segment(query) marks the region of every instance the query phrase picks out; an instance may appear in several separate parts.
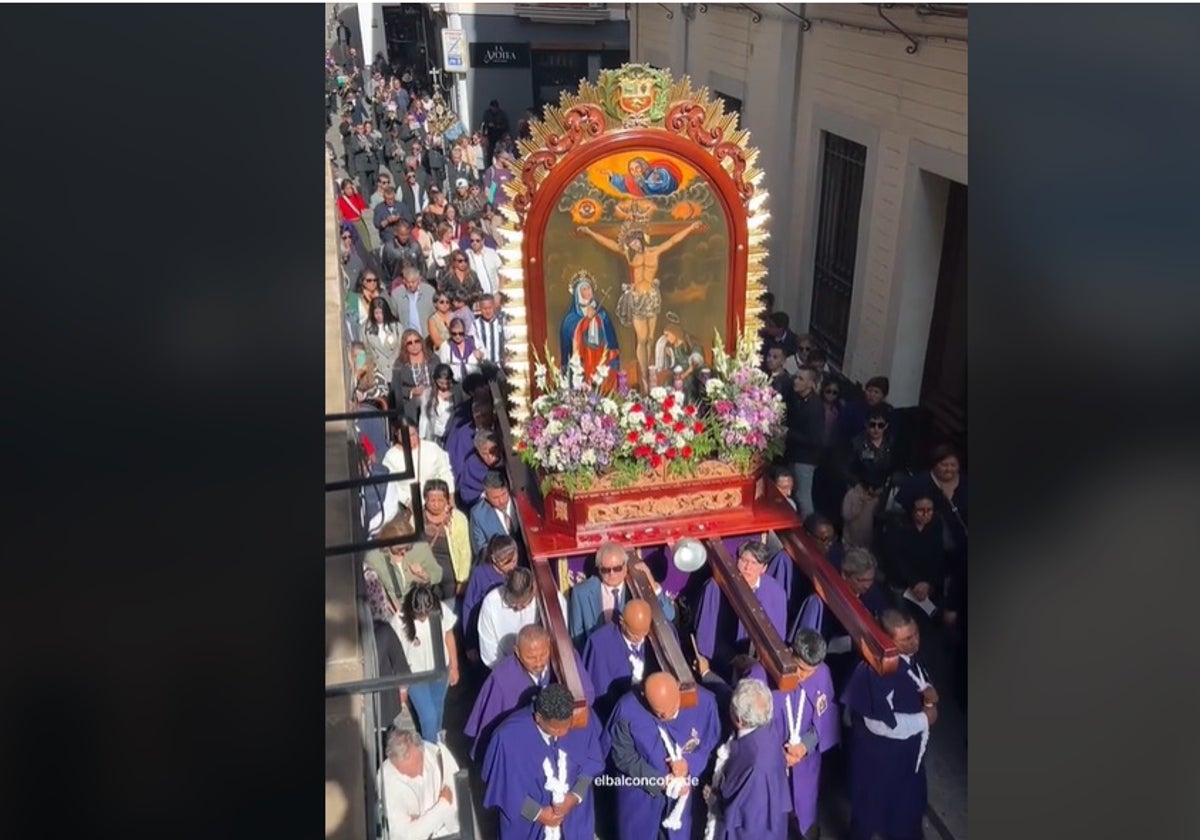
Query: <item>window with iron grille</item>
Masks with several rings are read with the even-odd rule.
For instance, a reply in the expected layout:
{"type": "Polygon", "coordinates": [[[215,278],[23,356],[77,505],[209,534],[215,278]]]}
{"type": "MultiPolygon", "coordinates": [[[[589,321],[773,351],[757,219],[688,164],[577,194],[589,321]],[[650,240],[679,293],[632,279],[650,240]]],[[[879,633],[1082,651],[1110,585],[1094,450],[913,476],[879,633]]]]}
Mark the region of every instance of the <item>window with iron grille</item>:
{"type": "Polygon", "coordinates": [[[815,251],[813,293],[809,331],[824,346],[830,359],[839,365],[844,363],[858,238],[858,231],[867,151],[866,147],[829,132],[822,132],[822,171],[819,197],[817,238],[815,251]]]}

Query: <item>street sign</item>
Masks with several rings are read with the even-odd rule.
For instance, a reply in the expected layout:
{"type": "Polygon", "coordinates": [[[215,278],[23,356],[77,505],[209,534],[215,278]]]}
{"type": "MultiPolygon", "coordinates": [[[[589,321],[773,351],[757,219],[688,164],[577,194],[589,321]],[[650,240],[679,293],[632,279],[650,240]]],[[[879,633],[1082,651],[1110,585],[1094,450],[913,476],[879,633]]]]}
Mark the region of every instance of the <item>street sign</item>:
{"type": "Polygon", "coordinates": [[[468,70],[468,49],[465,31],[461,29],[452,29],[446,28],[441,31],[444,62],[444,68],[447,72],[464,73],[468,70]]]}

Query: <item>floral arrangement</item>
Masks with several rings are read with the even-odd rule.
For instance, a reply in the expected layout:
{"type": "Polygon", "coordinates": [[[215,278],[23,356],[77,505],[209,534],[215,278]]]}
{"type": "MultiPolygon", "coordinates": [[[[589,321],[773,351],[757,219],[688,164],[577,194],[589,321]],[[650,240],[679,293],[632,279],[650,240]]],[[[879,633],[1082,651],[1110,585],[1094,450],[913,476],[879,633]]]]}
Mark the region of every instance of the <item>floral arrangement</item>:
{"type": "Polygon", "coordinates": [[[719,333],[714,343],[712,372],[693,398],[681,390],[655,387],[646,395],[628,389],[623,375],[614,391],[606,369],[599,369],[588,379],[578,358],[572,358],[564,371],[548,353],[535,367],[535,382],[541,395],[533,401],[531,418],[516,434],[516,450],[527,464],[544,472],[543,492],[555,483],[571,495],[586,489],[600,476],[609,476],[614,487],[628,486],[653,474],[682,477],[694,474],[700,463],[716,458],[747,472],[759,460],[769,460],[781,451],[783,436],[783,401],[770,384],[768,376],[758,368],[757,335],[742,335],[732,356],[726,353],[719,333]]]}
{"type": "Polygon", "coordinates": [[[745,467],[756,456],[771,460],[782,452],[785,437],[784,418],[785,410],[782,397],[771,385],[769,376],[758,367],[757,338],[747,334],[740,336],[733,357],[726,354],[718,333],[714,347],[714,369],[717,375],[705,382],[705,400],[711,408],[711,421],[717,446],[724,456],[745,467]]]}

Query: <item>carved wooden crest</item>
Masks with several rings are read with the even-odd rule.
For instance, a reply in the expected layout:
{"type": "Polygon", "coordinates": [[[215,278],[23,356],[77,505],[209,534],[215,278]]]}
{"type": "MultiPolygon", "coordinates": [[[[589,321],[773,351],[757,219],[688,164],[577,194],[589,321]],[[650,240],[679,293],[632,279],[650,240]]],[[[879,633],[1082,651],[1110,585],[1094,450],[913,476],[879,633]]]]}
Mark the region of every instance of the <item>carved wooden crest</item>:
{"type": "Polygon", "coordinates": [[[512,201],[501,206],[501,292],[505,294],[514,424],[524,424],[534,392],[533,366],[548,351],[559,363],[578,355],[588,373],[600,368],[643,390],[689,375],[711,361],[711,343],[718,332],[731,350],[740,332],[761,327],[761,295],[766,289],[766,195],[748,132],[738,128],[738,118],[704,88],[694,90],[687,76],[675,81],[667,70],[629,64],[601,73],[597,83],[581,82],[577,93],[566,94],[531,126],[531,138],[520,143],[521,158],[509,164],[514,176],[504,187],[512,201]]]}

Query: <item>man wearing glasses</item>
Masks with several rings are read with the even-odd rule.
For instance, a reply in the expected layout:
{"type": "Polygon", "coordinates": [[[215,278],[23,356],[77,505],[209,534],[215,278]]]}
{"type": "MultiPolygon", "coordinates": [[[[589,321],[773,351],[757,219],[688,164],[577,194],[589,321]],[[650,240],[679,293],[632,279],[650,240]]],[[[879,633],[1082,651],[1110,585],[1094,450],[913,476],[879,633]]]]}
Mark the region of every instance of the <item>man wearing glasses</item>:
{"type": "Polygon", "coordinates": [[[492,248],[486,247],[482,231],[478,228],[473,226],[469,235],[469,248],[466,254],[469,266],[475,273],[485,294],[492,295],[499,291],[499,270],[501,266],[501,261],[496,250],[492,248]]]}
{"type": "MultiPolygon", "coordinates": [[[[595,560],[597,574],[573,586],[570,592],[569,631],[578,650],[582,650],[590,633],[622,613],[625,605],[633,596],[628,586],[628,556],[623,546],[613,542],[606,542],[598,548],[595,560]]],[[[674,605],[657,582],[652,580],[652,585],[667,621],[673,621],[675,616],[674,605]]]]}

